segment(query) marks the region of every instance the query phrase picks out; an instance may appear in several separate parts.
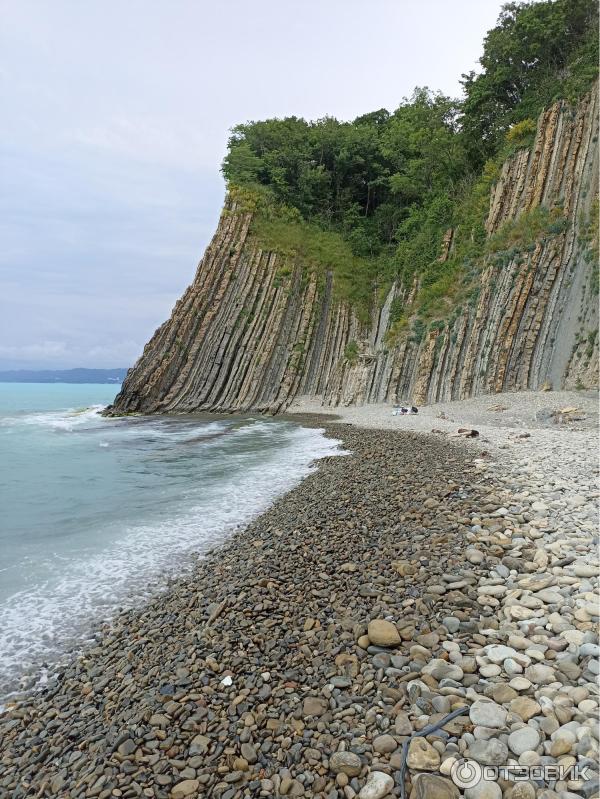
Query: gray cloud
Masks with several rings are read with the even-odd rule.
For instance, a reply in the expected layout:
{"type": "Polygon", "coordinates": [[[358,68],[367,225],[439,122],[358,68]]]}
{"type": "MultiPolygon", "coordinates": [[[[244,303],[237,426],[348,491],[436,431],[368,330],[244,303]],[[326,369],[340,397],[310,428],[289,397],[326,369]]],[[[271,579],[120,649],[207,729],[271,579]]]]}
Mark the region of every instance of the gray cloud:
{"type": "Polygon", "coordinates": [[[330,114],[346,119],[383,106],[392,108],[419,83],[457,95],[459,74],[474,67],[485,31],[493,25],[501,4],[495,0],[424,0],[419,4],[408,0],[286,0],[231,0],[227,3],[144,0],[40,3],[33,0],[3,0],[0,34],[0,98],[4,112],[0,141],[0,368],[20,366],[130,366],[155,327],[162,322],[191,277],[217,220],[224,190],[219,168],[230,127],[240,121],[293,114],[314,118],[330,114]]]}

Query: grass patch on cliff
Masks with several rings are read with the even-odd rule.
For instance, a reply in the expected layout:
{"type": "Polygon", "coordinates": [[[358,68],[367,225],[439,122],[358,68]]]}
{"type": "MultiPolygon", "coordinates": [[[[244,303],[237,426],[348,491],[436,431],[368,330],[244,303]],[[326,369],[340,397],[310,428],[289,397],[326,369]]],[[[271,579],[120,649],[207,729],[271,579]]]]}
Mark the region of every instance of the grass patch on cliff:
{"type": "Polygon", "coordinates": [[[345,360],[351,364],[353,364],[357,361],[359,353],[358,345],[356,341],[352,340],[346,346],[344,352],[344,356],[345,360]]]}
{"type": "Polygon", "coordinates": [[[335,292],[341,298],[348,301],[363,315],[367,315],[372,296],[371,284],[372,264],[354,255],[348,243],[340,234],[322,230],[315,226],[302,221],[289,222],[284,219],[266,218],[259,214],[252,220],[251,233],[262,247],[298,261],[305,268],[314,270],[322,274],[328,271],[333,272],[335,292]]]}
{"type": "Polygon", "coordinates": [[[568,226],[568,222],[561,208],[557,206],[550,209],[544,206],[538,206],[530,211],[521,214],[515,219],[507,222],[493,235],[486,241],[486,253],[497,253],[509,252],[515,249],[521,251],[534,246],[537,241],[552,235],[558,235],[566,230],[568,226]]]}
{"type": "Polygon", "coordinates": [[[600,294],[600,238],[599,234],[600,222],[600,213],[599,198],[597,194],[590,208],[588,219],[586,221],[582,220],[579,243],[583,250],[583,256],[586,261],[591,264],[590,287],[591,292],[595,295],[600,294]]]}
{"type": "Polygon", "coordinates": [[[379,260],[356,256],[350,244],[339,232],[324,229],[303,219],[295,208],[278,203],[268,189],[258,186],[230,186],[230,194],[236,205],[238,212],[249,212],[253,214],[250,233],[261,248],[279,253],[289,262],[278,270],[278,277],[284,278],[292,273],[291,261],[297,263],[304,269],[314,271],[323,278],[329,270],[334,276],[334,291],[337,297],[350,303],[361,320],[367,321],[374,297],[373,287],[379,265],[379,260]]]}
{"type": "MultiPolygon", "coordinates": [[[[411,241],[411,258],[406,260],[404,279],[407,284],[414,279],[414,271],[420,276],[419,286],[412,303],[404,307],[399,303],[392,306],[389,342],[393,343],[406,337],[421,341],[424,325],[431,327],[441,324],[451,326],[456,317],[456,310],[466,305],[473,306],[477,300],[481,273],[492,260],[501,269],[522,254],[531,252],[539,241],[564,232],[569,224],[560,207],[548,208],[539,206],[507,222],[492,236],[487,236],[485,226],[489,205],[490,192],[499,172],[501,161],[497,160],[488,162],[482,176],[465,192],[455,211],[458,222],[454,230],[451,254],[445,261],[439,259],[426,261],[424,252],[420,254],[411,241]]],[[[441,243],[442,229],[437,229],[436,240],[441,243]]]]}

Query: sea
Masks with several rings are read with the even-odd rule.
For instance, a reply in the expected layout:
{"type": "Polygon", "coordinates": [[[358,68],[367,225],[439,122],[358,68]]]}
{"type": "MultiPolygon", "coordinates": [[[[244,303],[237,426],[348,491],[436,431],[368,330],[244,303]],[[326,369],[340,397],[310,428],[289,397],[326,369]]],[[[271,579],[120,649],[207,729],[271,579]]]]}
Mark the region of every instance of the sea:
{"type": "Polygon", "coordinates": [[[319,458],[340,453],[339,444],[319,430],[263,416],[189,417],[165,416],[106,418],[100,413],[120,388],[109,384],[63,384],[1,383],[0,388],[0,699],[31,685],[42,685],[66,653],[80,649],[100,624],[109,620],[120,609],[139,605],[168,586],[169,580],[190,570],[199,557],[253,519],[310,472],[319,458]]]}

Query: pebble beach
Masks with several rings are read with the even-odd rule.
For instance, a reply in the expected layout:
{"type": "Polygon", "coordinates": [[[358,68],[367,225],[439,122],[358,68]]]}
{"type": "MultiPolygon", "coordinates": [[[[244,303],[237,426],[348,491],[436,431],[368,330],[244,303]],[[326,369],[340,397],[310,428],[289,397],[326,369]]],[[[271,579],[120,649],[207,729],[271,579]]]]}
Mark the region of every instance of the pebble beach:
{"type": "Polygon", "coordinates": [[[97,633],[93,645],[65,663],[44,689],[8,703],[0,719],[0,797],[188,798],[319,797],[326,799],[457,799],[588,799],[599,794],[599,647],[597,403],[595,397],[565,392],[495,396],[420,410],[418,416],[393,417],[389,406],[334,410],[335,416],[312,415],[319,408],[296,405],[296,421],[323,428],[351,454],[324,458],[316,471],[228,542],[198,561],[197,568],[141,609],[126,611],[97,633]],[[456,431],[477,427],[479,436],[465,439],[456,431]]]}

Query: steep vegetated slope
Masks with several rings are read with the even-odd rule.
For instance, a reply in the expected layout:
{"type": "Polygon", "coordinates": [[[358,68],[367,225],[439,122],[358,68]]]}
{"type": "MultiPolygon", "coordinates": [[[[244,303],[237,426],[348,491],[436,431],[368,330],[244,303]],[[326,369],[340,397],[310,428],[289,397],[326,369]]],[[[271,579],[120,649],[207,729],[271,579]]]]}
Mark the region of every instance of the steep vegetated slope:
{"type": "Polygon", "coordinates": [[[429,402],[506,390],[592,386],[598,383],[598,198],[597,5],[587,0],[558,0],[523,6],[510,4],[486,39],[481,74],[464,77],[465,99],[460,103],[420,88],[392,114],[383,109],[346,124],[330,118],[311,123],[295,118],[242,125],[234,130],[223,169],[230,189],[218,229],[199,266],[196,277],[126,379],[112,412],[282,410],[298,395],[318,396],[327,404],[397,401],[429,402]]]}

